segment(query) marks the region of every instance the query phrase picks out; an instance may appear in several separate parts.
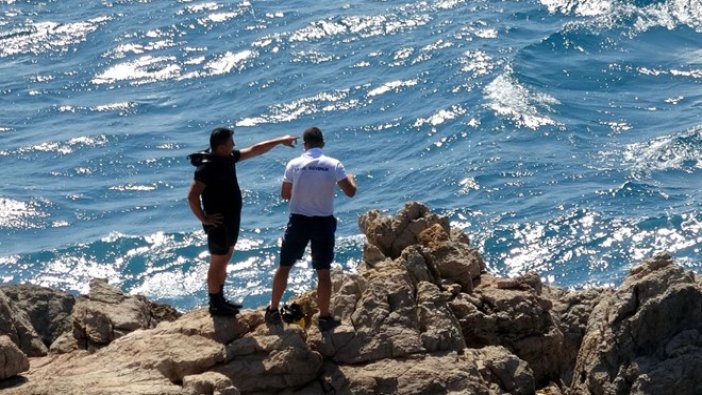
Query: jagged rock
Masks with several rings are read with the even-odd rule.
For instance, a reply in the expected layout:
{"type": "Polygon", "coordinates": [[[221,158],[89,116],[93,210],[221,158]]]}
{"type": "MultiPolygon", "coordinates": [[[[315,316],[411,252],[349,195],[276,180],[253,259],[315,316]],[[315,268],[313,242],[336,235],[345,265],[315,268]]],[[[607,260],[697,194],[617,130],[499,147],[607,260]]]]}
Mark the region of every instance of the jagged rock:
{"type": "Polygon", "coordinates": [[[30,357],[46,355],[48,350],[41,338],[32,325],[31,321],[26,312],[15,307],[14,303],[4,292],[0,290],[0,335],[6,335],[25,354],[30,357]]]}
{"type": "Polygon", "coordinates": [[[64,333],[70,331],[72,327],[70,316],[76,300],[73,296],[65,292],[31,284],[22,284],[18,285],[4,285],[1,289],[12,301],[15,308],[26,313],[33,328],[40,336],[45,346],[49,346],[64,333]]]}
{"type": "Polygon", "coordinates": [[[470,292],[473,288],[473,279],[478,278],[485,269],[485,265],[478,253],[468,245],[468,238],[456,229],[451,229],[447,218],[432,213],[429,208],[420,203],[414,202],[406,205],[396,217],[387,217],[377,211],[371,211],[359,217],[359,225],[366,235],[368,241],[364,246],[364,263],[370,267],[374,267],[386,260],[401,259],[417,281],[431,281],[438,285],[441,279],[449,280],[461,285],[463,292],[470,292]]]}
{"type": "MultiPolygon", "coordinates": [[[[428,281],[436,284],[440,282],[441,277],[436,267],[426,260],[423,253],[423,249],[419,246],[411,246],[404,249],[400,257],[396,260],[397,264],[404,267],[411,276],[414,283],[416,284],[422,281],[428,281]]],[[[386,265],[391,264],[391,261],[387,261],[386,265]]]]}
{"type": "Polygon", "coordinates": [[[694,275],[675,265],[669,255],[660,255],[633,269],[622,285],[610,295],[603,296],[591,314],[583,341],[577,358],[571,389],[577,393],[606,394],[626,394],[633,393],[656,394],[695,394],[702,393],[702,340],[702,290],[694,275]]]}
{"type": "Polygon", "coordinates": [[[240,391],[235,387],[232,384],[231,380],[226,376],[219,373],[211,372],[206,372],[201,374],[186,376],[183,379],[183,388],[186,393],[201,394],[228,395],[240,395],[240,391]]]}
{"type": "Polygon", "coordinates": [[[460,324],[468,347],[481,347],[487,345],[500,345],[507,348],[520,358],[528,362],[533,372],[538,384],[545,384],[552,380],[559,379],[564,367],[561,357],[564,341],[563,335],[556,319],[551,313],[552,303],[540,294],[541,285],[535,285],[533,276],[524,276],[522,284],[518,281],[505,283],[498,279],[491,280],[485,275],[480,285],[472,294],[461,293],[449,303],[460,324]]]}
{"type": "Polygon", "coordinates": [[[364,243],[363,250],[363,260],[365,264],[372,266],[379,262],[380,262],[386,259],[386,257],[380,249],[376,246],[368,243],[364,243]]]}
{"type": "MultiPolygon", "coordinates": [[[[476,250],[470,248],[468,244],[461,241],[454,241],[444,227],[438,224],[435,224],[430,227],[422,231],[419,235],[419,241],[425,248],[424,252],[427,257],[428,263],[434,267],[441,278],[451,280],[461,285],[464,292],[470,292],[473,288],[473,279],[479,277],[481,272],[485,269],[485,265],[476,250]]],[[[459,232],[450,231],[455,236],[459,232]]]]}
{"type": "Polygon", "coordinates": [[[533,394],[535,389],[535,379],[532,371],[526,361],[522,360],[503,347],[497,346],[490,346],[475,350],[471,350],[480,367],[481,376],[492,386],[494,392],[504,392],[512,394],[533,394]]]}
{"type": "Polygon", "coordinates": [[[467,350],[464,356],[453,352],[449,353],[417,355],[405,358],[386,359],[360,365],[342,365],[326,364],[323,377],[325,393],[384,394],[401,394],[428,395],[452,393],[459,394],[534,394],[534,382],[526,363],[520,361],[503,348],[490,347],[482,350],[467,350]],[[494,376],[497,371],[505,379],[503,384],[494,376]]]}
{"type": "Polygon", "coordinates": [[[558,325],[564,336],[564,341],[562,351],[560,357],[563,369],[561,373],[562,382],[569,383],[572,381],[572,371],[575,365],[578,352],[585,334],[588,320],[595,306],[599,301],[603,294],[608,294],[608,291],[599,289],[591,289],[575,292],[553,287],[544,287],[544,292],[543,296],[548,298],[553,304],[552,312],[558,319],[558,325]]]}
{"type": "Polygon", "coordinates": [[[79,349],[77,341],[74,336],[72,332],[66,332],[61,335],[50,345],[49,352],[58,354],[71,352],[79,349]]]}
{"type": "Polygon", "coordinates": [[[342,325],[329,334],[322,335],[313,331],[307,340],[310,346],[325,356],[340,364],[364,363],[383,359],[405,357],[412,354],[441,351],[457,351],[466,347],[459,326],[445,299],[436,285],[426,281],[417,281],[398,260],[394,261],[388,260],[374,269],[369,269],[362,273],[334,278],[334,295],[332,299],[333,313],[342,318],[342,325]]]}
{"type": "MultiPolygon", "coordinates": [[[[71,353],[47,356],[34,359],[30,362],[30,370],[22,376],[25,380],[9,387],[5,386],[2,391],[3,395],[47,395],[51,394],[82,395],[126,394],[161,395],[183,395],[182,386],[173,383],[157,370],[143,367],[135,357],[113,350],[111,345],[93,354],[80,350],[71,353]]],[[[196,353],[200,352],[186,347],[187,352],[196,353]]]]}
{"type": "Polygon", "coordinates": [[[318,349],[324,355],[339,363],[359,363],[394,357],[399,357],[424,351],[421,340],[416,310],[415,287],[408,273],[397,266],[389,266],[380,271],[368,272],[362,275],[345,278],[332,299],[333,313],[342,318],[342,325],[336,328],[332,334],[325,336],[311,336],[309,341],[314,349],[318,349]],[[342,300],[350,301],[354,304],[341,304],[342,300]]]}
{"type": "Polygon", "coordinates": [[[537,391],[536,391],[535,395],[564,395],[564,393],[561,389],[559,385],[555,383],[548,383],[550,384],[546,386],[541,388],[537,391]]]}
{"type": "Polygon", "coordinates": [[[264,324],[242,337],[231,342],[227,347],[228,362],[215,368],[214,371],[222,374],[230,378],[234,386],[244,393],[260,392],[269,393],[277,392],[287,388],[295,388],[303,386],[314,380],[320,373],[323,362],[322,355],[308,348],[305,343],[304,332],[297,325],[292,325],[284,329],[280,328],[269,328],[264,324]]]}
{"type": "Polygon", "coordinates": [[[431,353],[439,351],[454,350],[463,350],[466,346],[460,327],[460,324],[448,306],[447,301],[441,294],[439,289],[435,284],[427,282],[418,283],[416,299],[417,303],[418,329],[420,334],[420,339],[425,350],[431,353]]]}
{"type": "Polygon", "coordinates": [[[440,225],[447,232],[451,232],[448,218],[436,215],[426,206],[417,202],[412,202],[405,205],[396,217],[387,217],[377,210],[372,210],[360,216],[358,222],[361,229],[366,236],[369,243],[378,247],[384,256],[394,259],[398,257],[406,247],[418,243],[419,234],[424,230],[436,224],[440,225]]]}
{"type": "Polygon", "coordinates": [[[8,336],[2,335],[0,338],[0,381],[14,376],[29,369],[29,362],[26,356],[8,336]]]}
{"type": "MultiPolygon", "coordinates": [[[[30,371],[25,376],[29,382],[9,390],[9,394],[109,394],[113,393],[128,394],[183,394],[181,384],[187,376],[196,376],[213,369],[216,365],[226,362],[228,357],[224,345],[213,338],[228,338],[223,332],[242,333],[246,331],[246,320],[240,324],[232,319],[212,319],[206,310],[199,309],[189,313],[174,322],[167,322],[151,330],[136,330],[117,339],[93,353],[80,350],[65,354],[53,355],[33,360],[30,371]]],[[[231,391],[224,386],[217,391],[231,391]]]]}
{"type": "Polygon", "coordinates": [[[108,344],[115,339],[138,329],[153,328],[163,319],[171,319],[180,315],[173,308],[155,304],[147,300],[142,296],[134,296],[126,295],[116,288],[109,285],[105,279],[93,279],[90,283],[90,290],[87,296],[78,298],[77,302],[72,313],[73,325],[73,334],[79,346],[92,351],[108,344]]]}

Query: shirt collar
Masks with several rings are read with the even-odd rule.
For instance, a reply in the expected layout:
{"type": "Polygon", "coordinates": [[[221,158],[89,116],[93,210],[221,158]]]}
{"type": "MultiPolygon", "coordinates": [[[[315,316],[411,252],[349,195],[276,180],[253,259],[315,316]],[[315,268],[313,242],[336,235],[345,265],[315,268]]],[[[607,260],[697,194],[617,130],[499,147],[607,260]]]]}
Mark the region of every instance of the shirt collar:
{"type": "Polygon", "coordinates": [[[316,147],[312,148],[311,148],[306,151],[305,150],[305,155],[307,155],[313,157],[318,157],[322,155],[323,153],[322,148],[316,147]]]}

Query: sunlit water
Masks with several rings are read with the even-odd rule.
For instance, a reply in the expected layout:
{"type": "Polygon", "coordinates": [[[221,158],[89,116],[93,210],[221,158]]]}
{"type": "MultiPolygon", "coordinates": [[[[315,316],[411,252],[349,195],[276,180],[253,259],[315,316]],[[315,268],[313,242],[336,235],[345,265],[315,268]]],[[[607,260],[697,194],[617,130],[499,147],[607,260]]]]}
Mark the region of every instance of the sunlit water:
{"type": "MultiPolygon", "coordinates": [[[[0,195],[0,277],[4,283],[30,282],[85,293],[90,277],[104,277],[127,292],[139,293],[185,310],[204,304],[208,259],[203,232],[184,200],[194,171],[185,156],[206,146],[210,129],[222,125],[235,127],[238,147],[318,125],[326,133],[328,153],[339,158],[358,179],[359,193],[353,200],[339,195],[336,203],[339,220],[336,266],[353,272],[360,261],[363,239],[355,220],[370,208],[393,214],[408,200],[421,200],[470,235],[492,272],[501,276],[536,271],[545,282],[567,287],[616,286],[631,266],[658,251],[669,251],[684,267],[701,272],[702,222],[702,4],[698,1],[440,1],[408,2],[380,1],[318,2],[76,1],[42,2],[0,0],[0,164],[4,173],[0,195]]],[[[281,147],[237,166],[245,202],[241,236],[229,271],[228,296],[254,308],[267,302],[288,206],[278,195],[284,164],[302,150],[281,147]]],[[[307,255],[291,276],[289,296],[312,288],[316,280],[307,255]]]]}

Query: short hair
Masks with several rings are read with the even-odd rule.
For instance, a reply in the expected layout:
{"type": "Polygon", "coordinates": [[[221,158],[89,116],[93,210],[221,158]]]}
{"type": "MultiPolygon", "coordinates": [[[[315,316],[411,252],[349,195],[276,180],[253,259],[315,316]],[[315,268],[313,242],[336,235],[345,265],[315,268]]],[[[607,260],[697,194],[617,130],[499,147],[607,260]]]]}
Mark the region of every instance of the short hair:
{"type": "Polygon", "coordinates": [[[322,132],[318,127],[310,127],[304,131],[303,138],[303,142],[308,144],[313,147],[322,147],[324,144],[324,140],[322,132]]]}
{"type": "Polygon", "coordinates": [[[210,149],[214,152],[220,145],[225,144],[234,133],[233,130],[223,127],[218,127],[213,129],[210,136],[210,149]]]}

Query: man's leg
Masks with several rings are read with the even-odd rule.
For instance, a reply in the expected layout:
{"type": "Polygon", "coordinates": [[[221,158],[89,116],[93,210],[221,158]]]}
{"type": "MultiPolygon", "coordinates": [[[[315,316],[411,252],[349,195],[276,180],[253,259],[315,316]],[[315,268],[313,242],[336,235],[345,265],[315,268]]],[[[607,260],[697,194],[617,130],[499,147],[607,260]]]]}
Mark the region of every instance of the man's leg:
{"type": "Polygon", "coordinates": [[[317,295],[319,311],[319,315],[322,317],[326,317],[330,316],[329,310],[330,306],[331,289],[332,287],[331,282],[330,269],[318,269],[317,272],[318,278],[317,291],[317,295]]]}
{"type": "Polygon", "coordinates": [[[334,254],[336,223],[336,219],[331,216],[326,218],[317,218],[315,219],[311,237],[311,247],[313,266],[316,269],[318,278],[317,287],[317,297],[320,317],[330,317],[329,311],[332,288],[330,270],[331,264],[334,259],[334,254]]]}
{"type": "Polygon", "coordinates": [[[335,242],[336,220],[334,217],[323,218],[316,220],[311,244],[313,265],[317,271],[318,280],[317,287],[317,296],[319,311],[319,321],[318,326],[321,332],[325,332],[333,329],[342,322],[330,314],[330,301],[332,289],[332,285],[330,271],[331,264],[334,259],[334,248],[335,242]]]}
{"type": "Polygon", "coordinates": [[[219,269],[221,270],[220,277],[221,275],[221,282],[218,291],[223,294],[223,289],[226,279],[227,274],[226,269],[227,266],[230,261],[234,251],[234,246],[231,246],[228,251],[224,258],[224,262],[223,269],[219,269]]]}
{"type": "Polygon", "coordinates": [[[225,281],[226,277],[226,267],[233,253],[234,247],[232,246],[224,255],[216,255],[212,254],[211,256],[207,279],[208,287],[208,292],[211,294],[216,294],[220,292],[221,288],[225,281]]]}
{"type": "Polygon", "coordinates": [[[279,306],[280,301],[286,289],[289,273],[294,263],[302,257],[308,241],[308,232],[305,231],[305,219],[301,216],[291,215],[288,222],[283,238],[280,253],[280,264],[274,276],[271,299],[271,303],[269,307],[271,311],[277,311],[279,306]]]}
{"type": "Polygon", "coordinates": [[[332,286],[331,282],[330,269],[318,269],[317,272],[318,276],[317,293],[319,312],[319,318],[318,327],[321,332],[326,332],[332,330],[336,327],[341,324],[340,320],[330,314],[330,301],[332,286]]]}
{"type": "Polygon", "coordinates": [[[233,251],[233,246],[224,254],[220,255],[212,254],[207,278],[207,282],[209,297],[209,310],[211,315],[222,316],[234,316],[240,311],[233,306],[229,305],[225,300],[221,292],[221,286],[226,276],[226,268],[233,251]]]}
{"type": "Polygon", "coordinates": [[[287,286],[287,282],[291,266],[279,266],[274,276],[273,283],[272,293],[271,298],[270,310],[276,311],[278,310],[280,301],[285,290],[287,286]]]}

